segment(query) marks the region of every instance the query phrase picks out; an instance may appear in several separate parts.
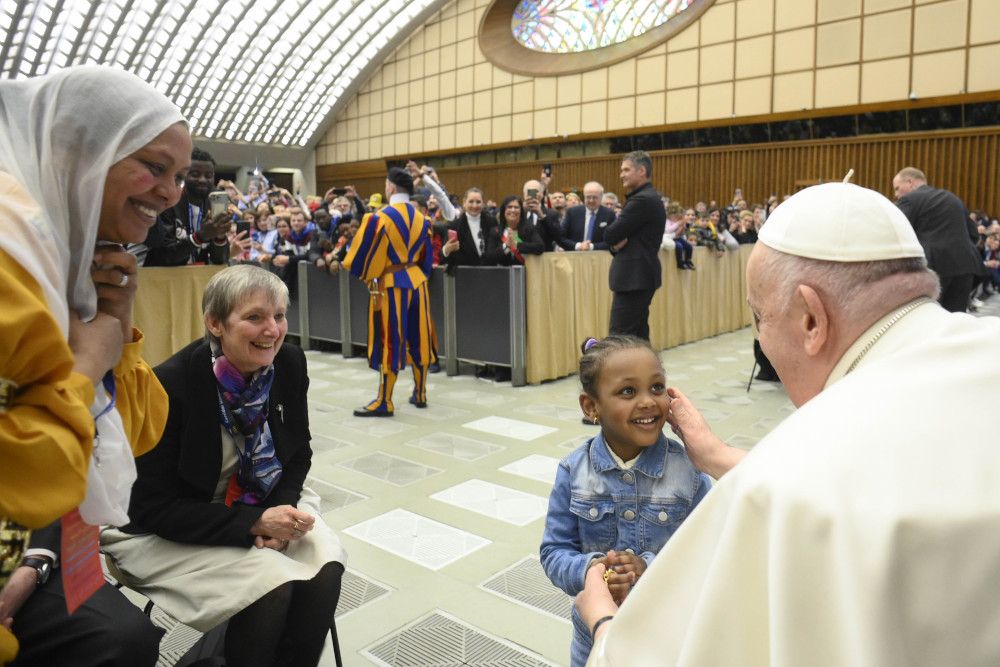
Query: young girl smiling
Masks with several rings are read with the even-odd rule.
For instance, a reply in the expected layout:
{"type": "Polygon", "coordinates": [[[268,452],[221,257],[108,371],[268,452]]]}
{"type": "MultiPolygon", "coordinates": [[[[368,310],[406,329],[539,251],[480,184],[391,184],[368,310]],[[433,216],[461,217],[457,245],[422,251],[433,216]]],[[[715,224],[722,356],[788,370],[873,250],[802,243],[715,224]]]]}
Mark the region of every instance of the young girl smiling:
{"type": "MultiPolygon", "coordinates": [[[[670,410],[662,364],[647,341],[629,336],[610,336],[600,341],[590,339],[584,344],[580,367],[582,391],[579,402],[586,418],[601,426],[601,433],[581,446],[560,462],[550,500],[540,555],[543,568],[553,583],[573,597],[583,589],[587,570],[598,562],[608,568],[606,580],[617,603],[621,603],[658,552],[712,486],[709,477],[695,469],[681,444],[664,436],[662,430],[670,410]]],[[[572,667],[585,666],[592,644],[591,629],[586,627],[573,609],[572,667]]]]}

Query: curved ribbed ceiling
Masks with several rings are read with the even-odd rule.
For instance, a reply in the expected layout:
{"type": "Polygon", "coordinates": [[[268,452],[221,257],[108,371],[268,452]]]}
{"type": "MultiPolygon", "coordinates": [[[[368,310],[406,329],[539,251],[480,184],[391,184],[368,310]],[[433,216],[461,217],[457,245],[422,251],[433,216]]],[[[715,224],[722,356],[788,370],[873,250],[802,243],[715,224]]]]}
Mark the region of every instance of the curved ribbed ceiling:
{"type": "Polygon", "coordinates": [[[208,139],[300,147],[314,144],[332,121],[331,113],[375,63],[382,61],[413,28],[449,0],[119,0],[5,0],[0,7],[0,78],[26,78],[78,64],[111,64],[138,74],[177,103],[192,125],[194,135],[208,139]]]}

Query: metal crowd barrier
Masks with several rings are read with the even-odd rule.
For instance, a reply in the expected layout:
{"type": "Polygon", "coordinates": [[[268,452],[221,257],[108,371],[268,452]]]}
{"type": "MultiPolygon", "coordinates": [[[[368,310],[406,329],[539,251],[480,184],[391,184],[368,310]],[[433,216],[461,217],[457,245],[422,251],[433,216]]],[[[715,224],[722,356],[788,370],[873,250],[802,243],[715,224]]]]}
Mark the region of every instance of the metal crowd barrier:
{"type": "MultiPolygon", "coordinates": [[[[429,283],[431,312],[437,335],[438,353],[448,376],[459,374],[459,361],[510,367],[513,387],[526,385],[526,347],[525,268],[520,267],[459,267],[454,277],[446,275],[442,267],[434,267],[429,283]]],[[[313,340],[340,344],[344,357],[355,356],[355,346],[366,349],[369,293],[366,285],[345,270],[333,275],[320,271],[314,264],[302,261],[298,268],[298,293],[288,309],[289,334],[299,336],[301,348],[308,350],[313,340]]]]}

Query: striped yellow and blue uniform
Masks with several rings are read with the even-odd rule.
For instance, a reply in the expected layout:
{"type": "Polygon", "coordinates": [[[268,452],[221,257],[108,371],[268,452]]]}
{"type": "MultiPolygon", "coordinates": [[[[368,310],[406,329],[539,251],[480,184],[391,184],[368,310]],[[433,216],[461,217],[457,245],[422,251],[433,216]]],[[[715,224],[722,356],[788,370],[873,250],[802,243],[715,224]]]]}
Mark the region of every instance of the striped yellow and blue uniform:
{"type": "Polygon", "coordinates": [[[410,203],[398,203],[387,206],[364,218],[343,264],[351,273],[372,287],[375,280],[382,295],[380,310],[375,310],[374,301],[369,308],[368,356],[371,368],[398,373],[408,362],[418,366],[425,366],[436,361],[435,334],[431,317],[427,283],[434,263],[430,222],[410,203]]]}

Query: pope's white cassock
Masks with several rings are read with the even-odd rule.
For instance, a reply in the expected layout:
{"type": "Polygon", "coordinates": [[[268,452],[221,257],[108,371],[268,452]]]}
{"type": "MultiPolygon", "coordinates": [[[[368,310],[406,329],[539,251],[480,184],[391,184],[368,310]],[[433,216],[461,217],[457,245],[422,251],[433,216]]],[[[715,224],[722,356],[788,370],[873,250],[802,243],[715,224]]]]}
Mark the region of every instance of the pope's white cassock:
{"type": "Polygon", "coordinates": [[[913,666],[1000,665],[1000,319],[947,313],[932,301],[907,312],[879,339],[851,373],[844,373],[894,311],[861,336],[836,367],[823,391],[784,421],[716,486],[663,549],[595,647],[589,665],[627,667],[650,665],[913,666]]]}

